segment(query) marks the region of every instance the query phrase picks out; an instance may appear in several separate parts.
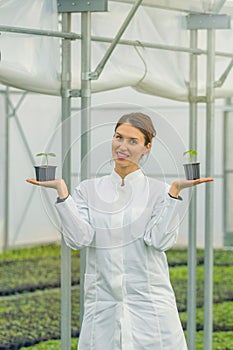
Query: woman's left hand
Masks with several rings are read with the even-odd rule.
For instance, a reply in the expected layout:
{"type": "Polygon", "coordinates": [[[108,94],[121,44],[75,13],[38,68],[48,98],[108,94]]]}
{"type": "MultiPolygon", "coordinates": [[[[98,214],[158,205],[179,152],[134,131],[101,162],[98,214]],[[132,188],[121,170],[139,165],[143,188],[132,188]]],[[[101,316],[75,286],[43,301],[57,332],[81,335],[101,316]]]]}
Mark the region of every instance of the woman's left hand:
{"type": "Polygon", "coordinates": [[[191,187],[198,185],[202,183],[211,182],[214,180],[212,177],[208,177],[206,178],[202,178],[194,180],[188,180],[184,179],[176,180],[172,183],[169,191],[170,195],[174,197],[178,197],[180,191],[183,189],[191,187]]]}

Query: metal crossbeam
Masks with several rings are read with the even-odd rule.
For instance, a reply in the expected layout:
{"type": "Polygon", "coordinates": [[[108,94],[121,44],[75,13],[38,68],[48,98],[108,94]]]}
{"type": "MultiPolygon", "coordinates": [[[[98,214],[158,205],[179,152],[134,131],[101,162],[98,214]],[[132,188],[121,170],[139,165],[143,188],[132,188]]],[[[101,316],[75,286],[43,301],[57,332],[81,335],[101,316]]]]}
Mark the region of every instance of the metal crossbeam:
{"type": "Polygon", "coordinates": [[[78,12],[94,12],[107,11],[108,9],[108,0],[59,0],[57,2],[58,8],[58,12],[62,13],[66,12],[73,12],[71,13],[78,12]]]}
{"type": "Polygon", "coordinates": [[[186,18],[187,29],[230,29],[231,27],[231,20],[230,16],[222,14],[189,14],[186,18]]]}

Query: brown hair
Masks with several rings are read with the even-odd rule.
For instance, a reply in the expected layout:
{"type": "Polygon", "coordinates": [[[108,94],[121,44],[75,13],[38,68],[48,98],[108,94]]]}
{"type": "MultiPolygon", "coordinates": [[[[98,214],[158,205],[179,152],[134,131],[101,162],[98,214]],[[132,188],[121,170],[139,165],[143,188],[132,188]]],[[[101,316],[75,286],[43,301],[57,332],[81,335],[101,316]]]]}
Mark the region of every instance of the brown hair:
{"type": "Polygon", "coordinates": [[[145,145],[152,142],[153,137],[155,137],[156,133],[156,131],[154,127],[150,117],[149,116],[139,112],[132,112],[134,113],[127,114],[122,116],[117,123],[114,131],[116,132],[117,128],[121,125],[127,123],[138,129],[143,133],[145,140],[145,145]]]}

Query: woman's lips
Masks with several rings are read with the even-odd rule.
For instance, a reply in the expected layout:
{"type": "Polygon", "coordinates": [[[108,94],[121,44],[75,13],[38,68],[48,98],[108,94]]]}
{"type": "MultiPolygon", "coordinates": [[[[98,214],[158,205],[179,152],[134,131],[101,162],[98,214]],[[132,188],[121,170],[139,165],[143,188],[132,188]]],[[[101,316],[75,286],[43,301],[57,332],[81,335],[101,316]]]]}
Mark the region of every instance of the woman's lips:
{"type": "Polygon", "coordinates": [[[117,152],[117,157],[120,159],[124,159],[128,158],[128,155],[120,152],[117,152]]]}

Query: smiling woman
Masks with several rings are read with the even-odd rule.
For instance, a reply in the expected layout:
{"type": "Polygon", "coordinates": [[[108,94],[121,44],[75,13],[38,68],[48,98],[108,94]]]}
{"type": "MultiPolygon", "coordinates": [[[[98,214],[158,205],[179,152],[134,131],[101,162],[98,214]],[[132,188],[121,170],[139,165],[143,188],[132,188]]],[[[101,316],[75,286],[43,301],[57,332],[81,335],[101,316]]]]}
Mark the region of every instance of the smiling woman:
{"type": "Polygon", "coordinates": [[[145,145],[146,145],[151,142],[152,142],[152,138],[156,136],[156,131],[150,117],[142,113],[138,112],[137,113],[133,113],[127,114],[122,116],[117,123],[115,129],[115,133],[119,126],[123,124],[129,124],[139,130],[144,136],[145,141],[145,145]]]}
{"type": "Polygon", "coordinates": [[[150,151],[151,147],[151,143],[149,143],[145,146],[145,142],[143,134],[138,129],[134,127],[129,124],[121,124],[118,128],[114,136],[112,143],[112,153],[115,163],[115,171],[123,178],[132,172],[138,169],[138,164],[140,160],[143,155],[150,151]]]}
{"type": "Polygon", "coordinates": [[[84,288],[85,301],[84,314],[78,349],[83,350],[100,349],[113,350],[155,350],[187,350],[185,339],[179,318],[174,294],[170,281],[165,251],[176,243],[178,225],[175,219],[180,190],[205,182],[212,181],[212,178],[193,180],[176,180],[170,185],[146,176],[140,168],[139,163],[142,156],[151,150],[152,140],[156,133],[150,117],[142,113],[131,113],[122,117],[116,125],[112,143],[112,153],[115,165],[110,175],[82,181],[75,190],[73,196],[69,195],[64,179],[42,182],[31,179],[27,179],[30,183],[56,189],[59,196],[55,204],[63,226],[62,233],[66,244],[73,249],[86,248],[86,264],[84,288]]]}
{"type": "Polygon", "coordinates": [[[156,134],[154,127],[151,120],[147,115],[140,113],[131,113],[120,118],[115,128],[115,133],[112,144],[112,152],[115,163],[115,171],[124,179],[125,176],[134,171],[138,169],[138,165],[140,160],[144,154],[148,153],[151,149],[152,139],[156,134]]]}

